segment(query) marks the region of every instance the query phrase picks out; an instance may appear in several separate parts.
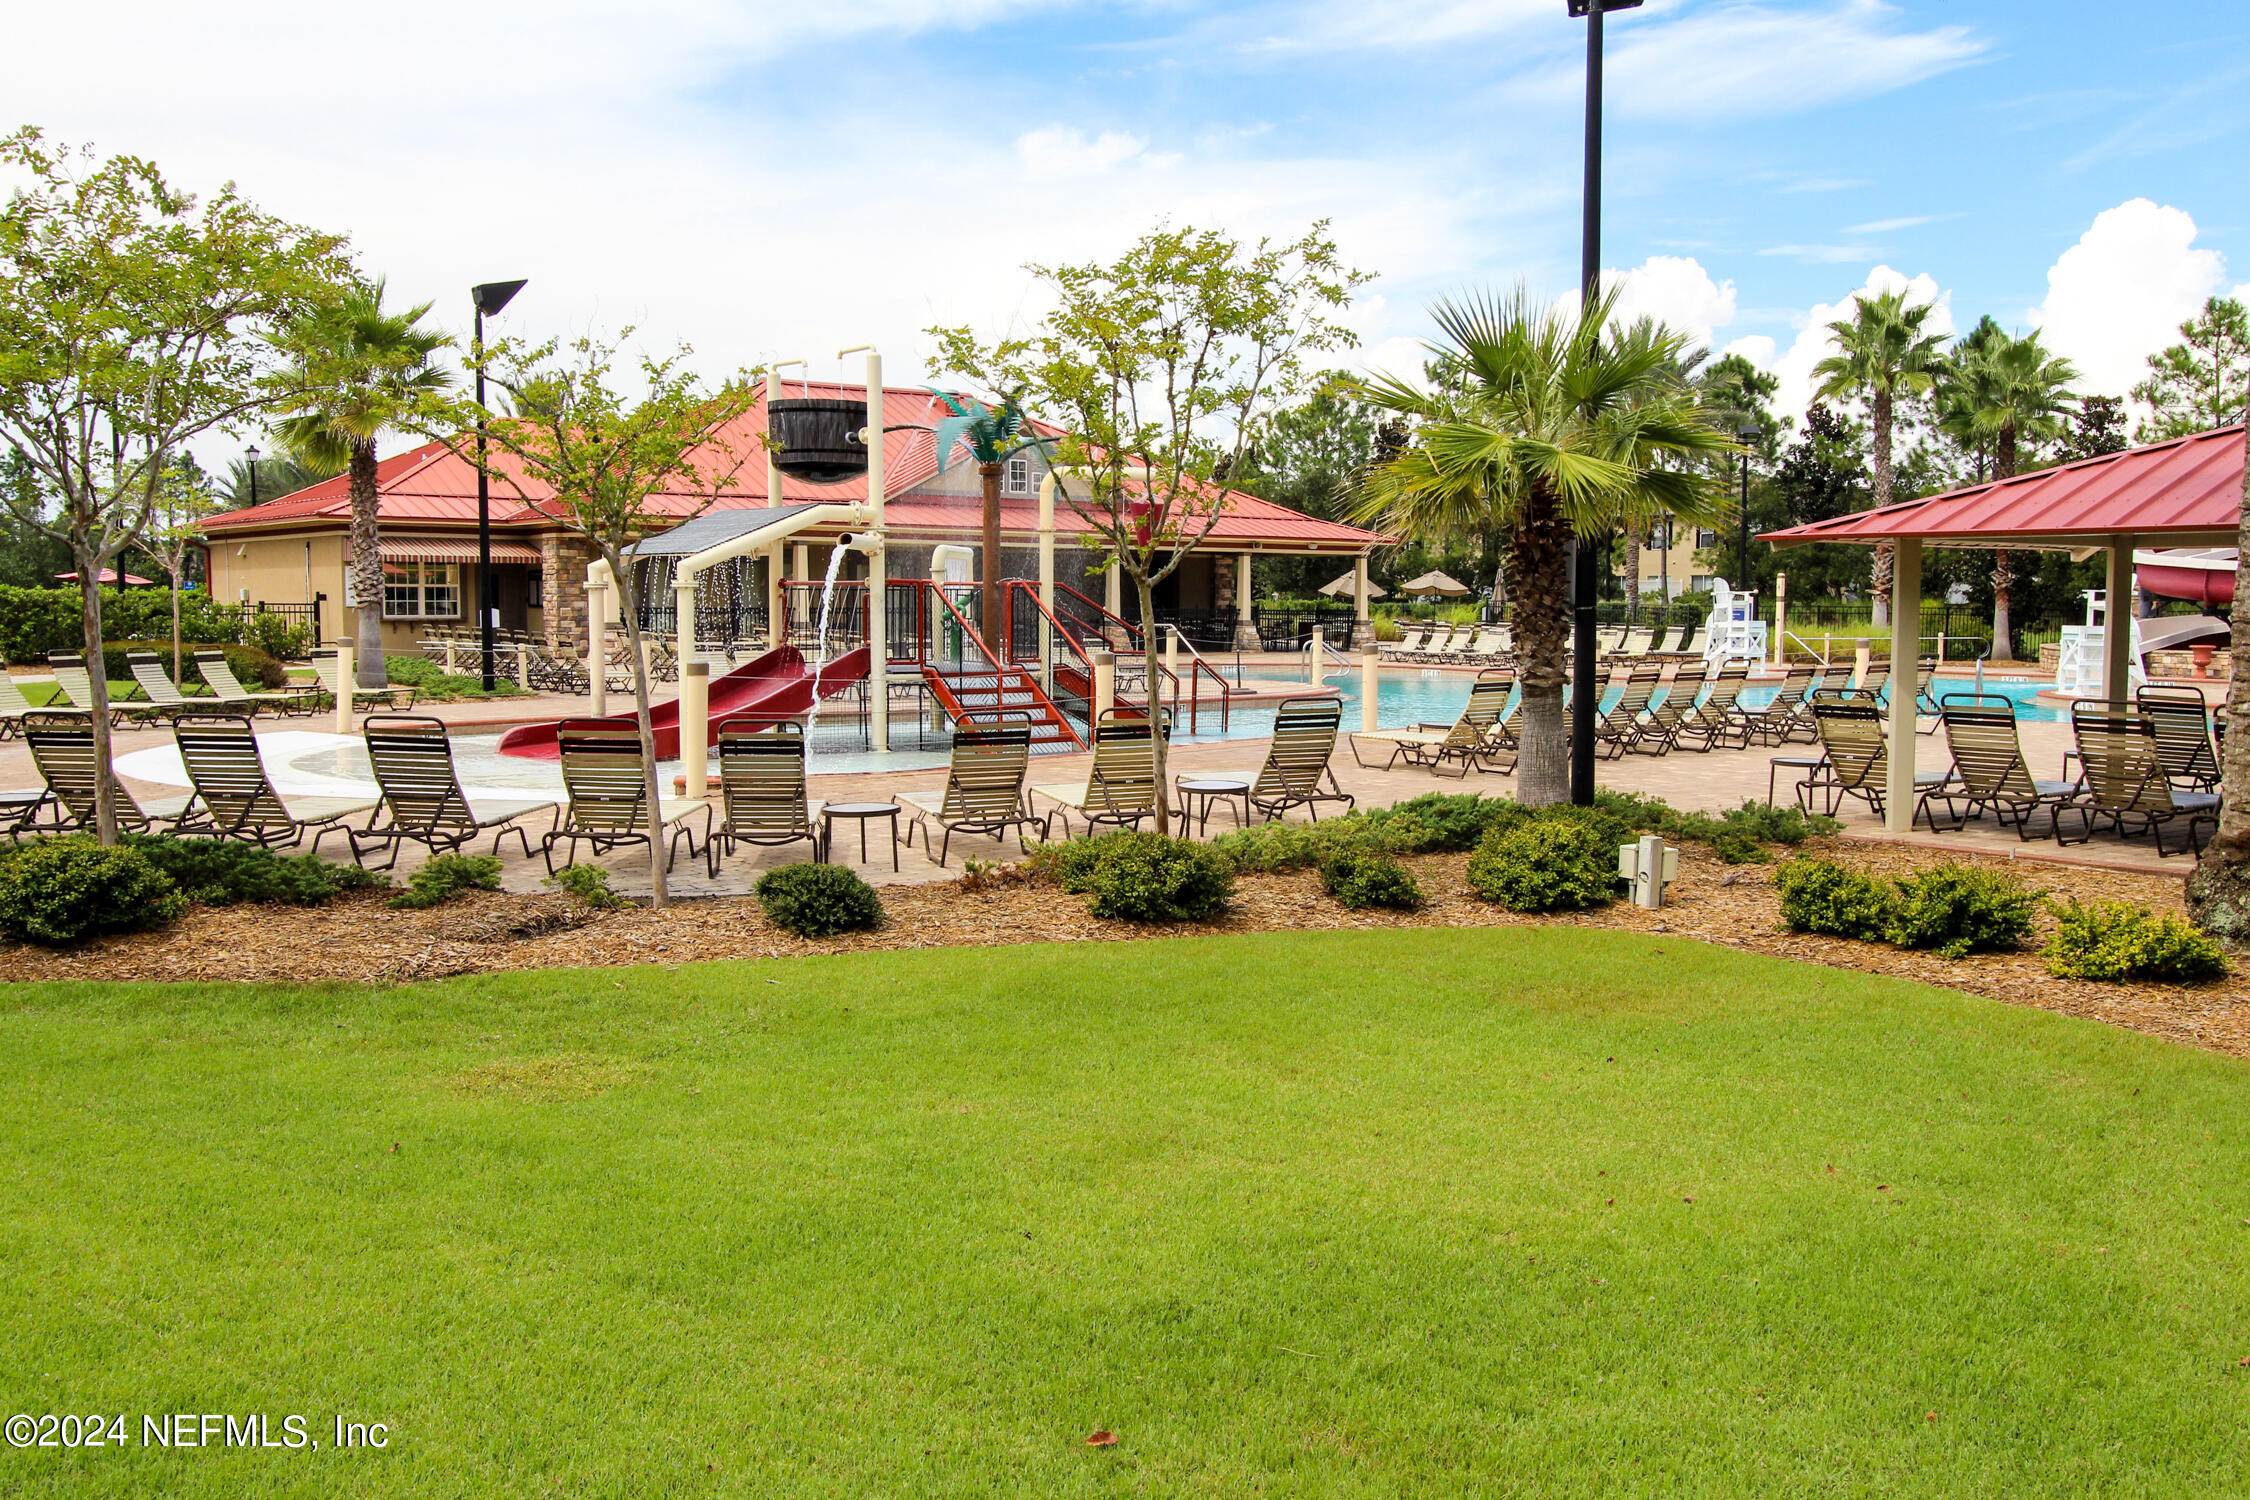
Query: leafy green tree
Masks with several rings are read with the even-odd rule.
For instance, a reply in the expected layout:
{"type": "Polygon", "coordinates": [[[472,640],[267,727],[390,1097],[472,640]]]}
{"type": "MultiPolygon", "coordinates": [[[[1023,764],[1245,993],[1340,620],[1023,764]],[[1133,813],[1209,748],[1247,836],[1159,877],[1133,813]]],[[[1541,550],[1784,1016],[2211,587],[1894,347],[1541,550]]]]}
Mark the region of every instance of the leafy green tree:
{"type": "Polygon", "coordinates": [[[175,682],[180,678],[182,663],[182,590],[193,560],[201,555],[204,518],[222,508],[211,481],[191,455],[184,455],[167,473],[154,502],[147,526],[143,528],[141,545],[164,571],[170,582],[172,673],[175,682]]]}
{"type": "MultiPolygon", "coordinates": [[[[1262,439],[1228,481],[1232,486],[1320,520],[1343,521],[1362,480],[1383,449],[1386,425],[1394,448],[1404,446],[1405,428],[1358,397],[1347,373],[1334,370],[1319,376],[1307,400],[1276,414],[1262,439]]],[[[1336,559],[1278,557],[1262,560],[1258,571],[1271,587],[1289,596],[1305,596],[1335,577],[1336,559]]],[[[1416,574],[1434,567],[1464,568],[1463,556],[1415,568],[1416,574]]],[[[1371,560],[1371,571],[1378,571],[1385,559],[1371,560]]]]}
{"type": "Polygon", "coordinates": [[[254,464],[246,455],[235,458],[229,465],[224,485],[218,492],[222,509],[238,509],[279,499],[344,472],[344,465],[313,464],[289,453],[262,453],[254,464]]]}
{"type": "Polygon", "coordinates": [[[71,571],[71,554],[67,542],[52,535],[42,523],[58,509],[55,494],[41,482],[39,471],[26,454],[11,447],[0,460],[0,489],[6,492],[0,500],[0,586],[54,589],[58,575],[71,571]]]}
{"type": "Polygon", "coordinates": [[[978,463],[982,489],[981,609],[980,628],[986,641],[999,648],[1003,621],[1001,601],[1000,487],[1007,458],[1038,442],[1030,436],[1019,390],[1005,394],[998,406],[940,391],[932,391],[951,413],[935,430],[936,462],[942,471],[956,445],[966,447],[978,463]]]}
{"type": "MultiPolygon", "coordinates": [[[[1244,244],[1214,230],[1160,228],[1144,236],[1114,262],[1031,267],[1054,301],[1033,334],[982,345],[967,328],[928,329],[940,344],[932,374],[958,373],[992,389],[1022,391],[1030,408],[1066,429],[1057,447],[1062,467],[1087,474],[1084,495],[1065,490],[1066,501],[1090,529],[1088,539],[1134,586],[1143,627],[1144,677],[1153,700],[1161,676],[1153,590],[1206,540],[1226,509],[1224,477],[1238,470],[1277,412],[1295,402],[1306,384],[1305,357],[1351,346],[1352,335],[1336,318],[1366,276],[1343,266],[1323,221],[1292,242],[1244,244]]],[[[1169,807],[1159,794],[1158,832],[1169,832],[1169,807]]],[[[1162,737],[1158,738],[1158,786],[1166,786],[1162,737]]]]}
{"type": "Polygon", "coordinates": [[[151,161],[122,155],[97,163],[90,152],[49,148],[38,130],[26,128],[0,142],[0,168],[15,186],[0,214],[0,442],[23,454],[37,479],[26,491],[0,489],[16,523],[67,544],[80,583],[82,646],[93,664],[91,710],[97,765],[96,825],[102,842],[115,842],[115,813],[98,579],[144,531],[169,472],[193,440],[208,432],[233,430],[267,406],[271,329],[331,293],[349,272],[341,238],[300,228],[261,212],[227,186],[204,201],[171,185],[151,161]]]}
{"type": "MultiPolygon", "coordinates": [[[[2074,398],[2070,388],[2079,375],[2070,361],[2051,355],[2035,332],[2014,338],[1986,320],[1949,364],[1940,382],[1943,421],[1958,440],[1989,446],[1993,480],[2015,477],[2025,443],[2051,443],[2067,435],[2074,398]]],[[[2014,574],[2008,549],[1995,550],[1991,578],[1993,592],[1992,659],[2014,661],[2010,607],[2014,574]]]]}
{"type": "Polygon", "coordinates": [[[2102,396],[2086,396],[2081,399],[2072,427],[2060,443],[2059,456],[2061,461],[2073,461],[2123,451],[2130,445],[2124,431],[2128,413],[2121,398],[2102,396]]]}
{"type": "Polygon", "coordinates": [[[2179,330],[2183,341],[2149,357],[2150,376],[2131,390],[2132,398],[2149,406],[2152,416],[2140,426],[2139,441],[2147,442],[2188,435],[2241,421],[2250,395],[2250,310],[2236,298],[2209,298],[2200,315],[2184,321],[2179,330]]]}
{"type": "MultiPolygon", "coordinates": [[[[1873,503],[1878,509],[1893,502],[1893,427],[1900,396],[1929,390],[1943,361],[1942,338],[1925,328],[1935,304],[1908,304],[1902,290],[1857,299],[1853,316],[1829,325],[1841,351],[1815,366],[1819,395],[1831,398],[1865,397],[1870,411],[1873,503]]],[[[1886,543],[1876,548],[1871,578],[1875,625],[1888,622],[1893,548],[1886,543]]]]}
{"type": "MultiPolygon", "coordinates": [[[[1843,413],[1825,403],[1815,402],[1807,411],[1799,439],[1782,452],[1769,484],[1786,525],[1806,525],[1863,509],[1869,494],[1862,433],[1843,413]]],[[[1836,544],[1814,544],[1791,550],[1788,569],[1798,597],[1812,599],[1833,598],[1863,590],[1867,586],[1870,558],[1866,548],[1836,544]]]]}
{"type": "MultiPolygon", "coordinates": [[[[627,565],[623,550],[642,536],[701,513],[738,482],[740,469],[762,451],[753,445],[737,448],[723,433],[751,408],[758,394],[750,373],[740,372],[713,391],[685,367],[686,347],[663,359],[643,356],[631,382],[643,393],[636,399],[621,392],[614,346],[586,336],[563,350],[553,341],[529,348],[504,340],[485,346],[485,371],[513,403],[513,411],[482,409],[467,398],[419,415],[427,430],[464,457],[473,453],[473,430],[480,418],[489,424],[489,442],[515,461],[492,472],[524,502],[542,502],[555,522],[589,543],[608,566],[619,594],[632,664],[636,720],[647,770],[647,806],[661,807],[641,620],[644,616],[640,573],[627,565]],[[654,515],[648,502],[658,494],[699,497],[687,515],[654,515]]],[[[650,855],[653,904],[660,909],[668,903],[664,838],[652,827],[650,855]]]]}
{"type": "MultiPolygon", "coordinates": [[[[2238,731],[2224,736],[2219,823],[2211,844],[2187,885],[2190,913],[2199,924],[2236,944],[2250,939],[2250,735],[2238,731]]],[[[2239,549],[2235,593],[2237,607],[2232,611],[2231,678],[2228,690],[2228,722],[2237,726],[2250,725],[2250,609],[2240,606],[2250,595],[2250,545],[2239,549]]],[[[2246,425],[2243,477],[2238,514],[2239,534],[2250,535],[2250,425],[2246,425]]]]}
{"type": "Polygon", "coordinates": [[[1505,299],[1482,297],[1435,306],[1445,378],[1428,389],[1391,378],[1366,382],[1369,400],[1416,423],[1413,444],[1371,476],[1356,514],[1403,535],[1430,538],[1473,536],[1504,529],[1509,541],[1504,562],[1523,697],[1519,797],[1533,807],[1561,802],[1568,797],[1568,744],[1563,705],[1570,627],[1566,552],[1573,536],[1590,544],[1621,518],[1644,524],[1667,513],[1691,524],[1710,521],[1721,503],[1699,461],[1732,451],[1732,441],[1710,425],[1695,398],[1672,374],[1682,351],[1682,338],[1647,323],[1610,334],[1615,295],[1598,298],[1580,315],[1535,307],[1521,288],[1505,299]]]}
{"type": "MultiPolygon", "coordinates": [[[[352,577],[356,598],[356,675],[360,687],[381,687],[388,681],[381,634],[383,582],[378,519],[377,442],[381,435],[428,414],[453,378],[431,358],[454,341],[441,331],[419,326],[432,304],[396,311],[383,308],[384,281],[351,286],[337,299],[310,309],[283,328],[276,342],[292,363],[272,379],[281,418],[273,426],[274,437],[292,454],[309,465],[346,468],[351,517],[352,577]]],[[[479,599],[478,609],[490,609],[490,601],[479,599]]]]}

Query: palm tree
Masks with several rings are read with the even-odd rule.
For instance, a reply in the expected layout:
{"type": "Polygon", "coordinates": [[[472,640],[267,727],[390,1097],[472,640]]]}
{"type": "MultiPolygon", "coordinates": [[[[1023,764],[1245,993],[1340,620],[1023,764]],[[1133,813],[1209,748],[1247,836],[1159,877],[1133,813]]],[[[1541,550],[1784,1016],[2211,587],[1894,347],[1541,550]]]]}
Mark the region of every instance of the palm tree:
{"type": "MultiPolygon", "coordinates": [[[[1955,348],[1941,406],[1941,426],[1960,441],[1991,453],[1990,478],[1997,481],[2013,477],[2019,471],[2022,443],[2053,441],[2065,435],[2075,401],[2068,388],[2079,376],[2069,360],[2053,356],[2040,342],[2036,332],[2015,339],[1987,319],[1955,348]]],[[[2014,577],[2007,549],[1995,552],[1992,659],[2013,661],[2010,597],[2014,577]]]]}
{"type": "Polygon", "coordinates": [[[959,397],[931,388],[951,415],[935,429],[936,464],[942,472],[956,443],[967,448],[978,463],[982,486],[982,544],[980,562],[981,593],[980,632],[996,652],[1006,649],[997,634],[1002,629],[1000,531],[1000,484],[1007,459],[1038,441],[1025,435],[1026,416],[1021,406],[1021,389],[1005,394],[996,407],[970,397],[959,397]]]}
{"type": "Polygon", "coordinates": [[[387,680],[381,638],[383,579],[378,537],[377,440],[383,432],[402,423],[451,384],[451,374],[430,362],[433,355],[454,342],[442,332],[418,326],[431,303],[397,313],[383,309],[384,281],[353,287],[338,301],[314,309],[285,327],[276,344],[293,363],[278,375],[284,417],[273,426],[276,439],[305,465],[348,472],[351,515],[352,577],[356,598],[357,682],[377,688],[387,680]]]}
{"type": "Polygon", "coordinates": [[[1523,690],[1519,798],[1531,806],[1550,805],[1568,797],[1568,742],[1563,709],[1570,627],[1566,555],[1573,534],[1590,541],[1622,517],[1643,526],[1666,512],[1694,524],[1716,515],[1718,500],[1690,460],[1732,450],[1672,373],[1686,341],[1657,324],[1612,331],[1613,295],[1594,300],[1581,315],[1534,307],[1520,286],[1512,296],[1441,303],[1431,313],[1444,338],[1429,389],[1387,377],[1362,383],[1367,399],[1416,423],[1413,444],[1369,474],[1354,514],[1403,536],[1435,544],[1465,541],[1498,529],[1506,534],[1503,568],[1514,607],[1514,640],[1523,690]]]}
{"type": "MultiPolygon", "coordinates": [[[[1945,361],[1939,334],[1923,332],[1935,304],[1907,305],[1903,290],[1858,299],[1853,317],[1829,325],[1842,351],[1817,364],[1814,373],[1821,381],[1817,395],[1841,399],[1864,392],[1871,408],[1875,508],[1886,506],[1892,501],[1892,439],[1896,397],[1929,389],[1945,361]]],[[[1873,624],[1888,624],[1892,553],[1889,543],[1876,549],[1871,590],[1874,603],[1873,624]]]]}

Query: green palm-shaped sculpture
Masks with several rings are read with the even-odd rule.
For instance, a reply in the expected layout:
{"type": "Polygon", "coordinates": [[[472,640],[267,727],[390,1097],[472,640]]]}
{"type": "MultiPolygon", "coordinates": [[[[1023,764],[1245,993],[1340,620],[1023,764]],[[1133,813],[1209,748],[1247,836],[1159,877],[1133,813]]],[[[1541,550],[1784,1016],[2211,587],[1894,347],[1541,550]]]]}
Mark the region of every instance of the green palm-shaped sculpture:
{"type": "Polygon", "coordinates": [[[1028,419],[1020,403],[1021,390],[1005,393],[997,405],[931,388],[950,413],[934,430],[937,464],[941,473],[958,444],[977,460],[982,481],[982,541],[980,563],[981,602],[980,629],[988,643],[999,649],[998,633],[1003,627],[1000,594],[1000,485],[1006,459],[1028,447],[1040,446],[1041,440],[1028,432],[1028,419]]]}

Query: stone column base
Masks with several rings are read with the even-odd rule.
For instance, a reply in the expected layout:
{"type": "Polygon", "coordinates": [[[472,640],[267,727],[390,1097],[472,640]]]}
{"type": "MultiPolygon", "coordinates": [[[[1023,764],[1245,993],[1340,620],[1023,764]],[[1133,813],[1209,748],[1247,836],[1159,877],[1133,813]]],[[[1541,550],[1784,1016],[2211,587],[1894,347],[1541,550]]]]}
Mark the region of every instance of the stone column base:
{"type": "Polygon", "coordinates": [[[1235,632],[1235,650],[1243,652],[1255,652],[1262,649],[1262,643],[1254,623],[1247,619],[1238,621],[1235,632]]]}

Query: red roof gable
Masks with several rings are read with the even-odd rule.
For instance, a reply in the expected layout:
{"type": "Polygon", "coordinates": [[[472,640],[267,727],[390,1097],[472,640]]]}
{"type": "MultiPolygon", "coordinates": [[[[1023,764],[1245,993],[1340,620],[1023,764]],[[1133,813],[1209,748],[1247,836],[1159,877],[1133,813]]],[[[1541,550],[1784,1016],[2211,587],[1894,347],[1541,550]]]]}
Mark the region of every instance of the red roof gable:
{"type": "Polygon", "coordinates": [[[2244,477],[2245,428],[2239,424],[1941,494],[1762,534],[1762,538],[1779,548],[1817,542],[1873,543],[1908,538],[1965,546],[2098,546],[2116,534],[2180,544],[2235,545],[2238,530],[2244,477]]]}
{"type": "MultiPolygon", "coordinates": [[[[884,447],[887,527],[955,531],[974,525],[975,497],[911,493],[939,474],[932,429],[951,413],[928,389],[884,388],[885,427],[884,447]]],[[[378,462],[378,510],[384,523],[475,523],[476,466],[433,441],[378,462]]],[[[1301,546],[1311,544],[1353,550],[1390,540],[1373,532],[1313,518],[1247,494],[1234,493],[1210,540],[1301,546]]],[[[348,478],[340,475],[280,499],[211,516],[202,524],[213,533],[310,520],[349,520],[348,478]]],[[[761,435],[766,425],[762,390],[758,401],[715,440],[747,459],[713,509],[757,508],[768,504],[761,435]]],[[[539,527],[554,501],[544,485],[516,482],[520,471],[508,455],[494,448],[489,459],[492,521],[497,525],[539,527]]],[[[818,486],[784,476],[779,504],[859,500],[867,493],[862,479],[818,486]]],[[[865,386],[790,381],[783,388],[788,394],[861,400],[865,386]]],[[[1026,497],[1003,501],[1003,528],[1028,533],[1036,528],[1036,502],[1026,497]]],[[[652,512],[684,516],[703,506],[703,496],[683,492],[652,497],[652,512]]],[[[1088,529],[1066,503],[1056,505],[1057,528],[1066,537],[1088,529]]],[[[1059,429],[1037,423],[1041,436],[1061,436],[1059,429]]]]}

